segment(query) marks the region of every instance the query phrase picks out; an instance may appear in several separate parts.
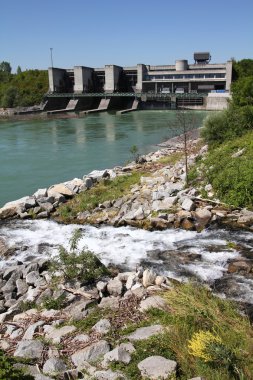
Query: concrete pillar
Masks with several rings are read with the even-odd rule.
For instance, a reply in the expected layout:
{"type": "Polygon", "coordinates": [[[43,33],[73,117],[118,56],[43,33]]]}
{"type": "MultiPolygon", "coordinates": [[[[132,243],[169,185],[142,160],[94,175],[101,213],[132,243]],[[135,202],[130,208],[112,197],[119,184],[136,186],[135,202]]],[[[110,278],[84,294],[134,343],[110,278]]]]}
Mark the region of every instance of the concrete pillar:
{"type": "Polygon", "coordinates": [[[232,61],[227,61],[226,66],[226,90],[229,91],[230,91],[230,88],[232,80],[232,61]]]}
{"type": "Polygon", "coordinates": [[[60,92],[64,85],[66,73],[66,70],[64,69],[50,67],[49,69],[48,67],[49,88],[49,91],[52,92],[60,92]]]}
{"type": "Polygon", "coordinates": [[[188,85],[188,93],[192,92],[191,91],[191,82],[189,82],[188,85]]]}
{"type": "Polygon", "coordinates": [[[105,82],[104,91],[107,92],[112,93],[116,91],[120,90],[119,85],[119,83],[120,75],[122,71],[122,67],[121,67],[114,65],[106,65],[105,68],[105,82]]]}
{"type": "Polygon", "coordinates": [[[137,64],[137,79],[136,88],[136,92],[142,92],[143,90],[143,85],[144,75],[146,70],[146,66],[143,64],[137,64]]]}
{"type": "Polygon", "coordinates": [[[79,93],[88,92],[93,89],[94,85],[93,84],[93,69],[88,67],[80,66],[75,66],[74,69],[74,91],[75,93],[79,93]]]}

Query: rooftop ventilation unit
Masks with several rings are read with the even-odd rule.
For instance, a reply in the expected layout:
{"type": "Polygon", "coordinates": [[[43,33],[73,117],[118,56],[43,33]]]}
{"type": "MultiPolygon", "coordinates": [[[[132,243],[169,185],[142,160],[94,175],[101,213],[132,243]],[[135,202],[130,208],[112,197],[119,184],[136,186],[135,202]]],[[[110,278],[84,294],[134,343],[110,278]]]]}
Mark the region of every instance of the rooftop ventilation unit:
{"type": "Polygon", "coordinates": [[[196,52],[198,53],[194,53],[194,56],[195,64],[206,64],[210,62],[211,58],[211,56],[209,52],[196,52]]]}

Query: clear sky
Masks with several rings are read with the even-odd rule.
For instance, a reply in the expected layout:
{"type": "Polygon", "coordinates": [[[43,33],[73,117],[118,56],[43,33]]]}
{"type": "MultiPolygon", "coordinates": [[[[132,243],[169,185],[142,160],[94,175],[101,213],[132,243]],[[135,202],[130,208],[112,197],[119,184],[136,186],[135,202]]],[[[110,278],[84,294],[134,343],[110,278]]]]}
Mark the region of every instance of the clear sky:
{"type": "Polygon", "coordinates": [[[187,59],[193,63],[193,51],[210,51],[212,58],[212,62],[224,62],[232,57],[238,60],[245,58],[253,58],[253,0],[110,0],[1,0],[0,5],[0,62],[4,60],[10,62],[14,72],[19,64],[23,70],[32,68],[47,69],[50,65],[50,47],[53,47],[53,62],[55,67],[72,67],[76,65],[99,67],[112,63],[124,66],[140,63],[151,64],[174,64],[175,59],[187,59]]]}

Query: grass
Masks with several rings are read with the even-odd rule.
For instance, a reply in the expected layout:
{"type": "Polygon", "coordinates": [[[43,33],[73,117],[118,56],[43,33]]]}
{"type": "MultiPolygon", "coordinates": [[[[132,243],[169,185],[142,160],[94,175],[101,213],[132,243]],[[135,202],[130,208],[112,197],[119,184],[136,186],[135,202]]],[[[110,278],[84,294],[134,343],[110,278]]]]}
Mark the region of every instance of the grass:
{"type": "Polygon", "coordinates": [[[132,356],[131,362],[127,365],[120,363],[112,363],[110,368],[120,370],[130,379],[137,380],[141,379],[137,365],[142,360],[151,355],[161,355],[178,363],[178,370],[175,379],[186,380],[193,377],[201,376],[208,380],[253,380],[253,331],[248,319],[239,313],[234,303],[214,296],[206,288],[191,284],[177,284],[172,291],[164,292],[163,296],[168,304],[168,310],[164,311],[156,309],[151,309],[143,315],[143,320],[136,323],[130,323],[120,331],[121,341],[126,341],[125,336],[140,327],[155,324],[162,324],[165,328],[164,333],[140,342],[134,342],[136,351],[132,356]],[[205,362],[203,358],[194,356],[190,351],[189,344],[200,331],[204,335],[215,335],[220,343],[209,348],[215,359],[205,362]]]}
{"type": "Polygon", "coordinates": [[[119,176],[112,180],[104,180],[100,182],[92,188],[75,196],[72,200],[61,206],[58,210],[61,220],[65,222],[69,222],[75,218],[79,212],[87,211],[91,211],[95,208],[100,204],[106,201],[111,201],[120,198],[129,193],[132,186],[140,182],[140,179],[143,174],[144,173],[135,171],[130,175],[119,176]]]}
{"type": "Polygon", "coordinates": [[[167,165],[174,165],[180,160],[184,157],[184,152],[174,152],[169,155],[164,157],[163,157],[156,161],[156,162],[167,165]]]}

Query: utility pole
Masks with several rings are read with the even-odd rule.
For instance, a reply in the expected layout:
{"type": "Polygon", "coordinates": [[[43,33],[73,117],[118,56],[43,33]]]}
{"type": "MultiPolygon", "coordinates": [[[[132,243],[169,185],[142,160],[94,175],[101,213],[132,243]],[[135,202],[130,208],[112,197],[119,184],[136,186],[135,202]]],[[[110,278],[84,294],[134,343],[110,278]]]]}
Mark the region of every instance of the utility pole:
{"type": "Polygon", "coordinates": [[[51,67],[53,67],[53,53],[52,55],[53,48],[50,48],[51,56],[51,67]]]}

